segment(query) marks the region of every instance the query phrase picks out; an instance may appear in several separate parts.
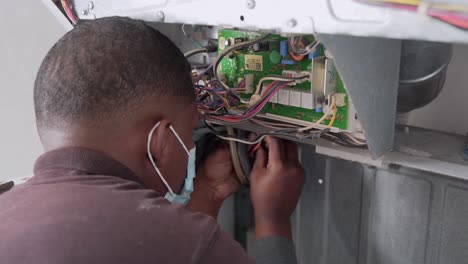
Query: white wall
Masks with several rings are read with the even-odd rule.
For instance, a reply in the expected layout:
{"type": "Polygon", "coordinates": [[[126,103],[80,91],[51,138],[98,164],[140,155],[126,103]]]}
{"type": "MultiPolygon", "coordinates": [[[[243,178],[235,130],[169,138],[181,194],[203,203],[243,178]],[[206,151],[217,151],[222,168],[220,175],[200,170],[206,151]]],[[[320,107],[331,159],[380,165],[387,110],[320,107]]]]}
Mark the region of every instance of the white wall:
{"type": "Polygon", "coordinates": [[[34,161],[42,151],[35,127],[33,104],[33,84],[37,70],[43,57],[56,40],[66,31],[48,11],[40,0],[22,0],[20,1],[3,1],[0,10],[0,120],[0,180],[31,174],[34,161]]]}
{"type": "Polygon", "coordinates": [[[449,66],[445,86],[438,97],[434,101],[422,108],[414,111],[410,114],[409,123],[413,125],[433,129],[461,134],[466,134],[468,131],[468,45],[455,45],[453,57],[449,66]]]}

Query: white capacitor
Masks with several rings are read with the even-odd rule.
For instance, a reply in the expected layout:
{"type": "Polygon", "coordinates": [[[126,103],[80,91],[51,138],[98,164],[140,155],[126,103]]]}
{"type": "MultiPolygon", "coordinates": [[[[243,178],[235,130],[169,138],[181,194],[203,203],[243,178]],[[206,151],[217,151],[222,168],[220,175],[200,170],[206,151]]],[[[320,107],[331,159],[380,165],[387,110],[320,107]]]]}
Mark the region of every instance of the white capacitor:
{"type": "Polygon", "coordinates": [[[246,74],[245,77],[245,92],[248,93],[254,93],[254,74],[246,74]]]}

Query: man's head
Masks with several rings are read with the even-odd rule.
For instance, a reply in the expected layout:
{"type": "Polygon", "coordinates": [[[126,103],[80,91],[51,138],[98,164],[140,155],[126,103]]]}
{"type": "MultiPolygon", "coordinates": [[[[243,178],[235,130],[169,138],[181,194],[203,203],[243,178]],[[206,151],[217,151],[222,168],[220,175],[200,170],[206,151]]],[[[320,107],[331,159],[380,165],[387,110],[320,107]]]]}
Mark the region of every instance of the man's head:
{"type": "Polygon", "coordinates": [[[146,145],[148,133],[157,122],[162,122],[153,135],[151,150],[159,167],[175,191],[179,190],[184,177],[187,154],[168,127],[172,125],[189,148],[193,146],[191,134],[196,121],[196,110],[193,104],[194,96],[189,64],[177,47],[165,36],[142,22],[124,18],[114,17],[101,19],[81,24],[65,35],[54,45],[45,58],[39,70],[35,84],[34,97],[36,117],[39,134],[45,150],[67,147],[86,147],[104,152],[128,166],[149,186],[162,192],[166,191],[156,174],[146,155],[146,145]]]}

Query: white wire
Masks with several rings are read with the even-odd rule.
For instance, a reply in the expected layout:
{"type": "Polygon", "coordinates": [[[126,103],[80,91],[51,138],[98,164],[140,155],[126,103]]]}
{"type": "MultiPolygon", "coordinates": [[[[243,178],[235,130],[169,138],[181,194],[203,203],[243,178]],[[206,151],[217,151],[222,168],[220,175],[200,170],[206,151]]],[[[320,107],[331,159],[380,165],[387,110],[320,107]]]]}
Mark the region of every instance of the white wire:
{"type": "Polygon", "coordinates": [[[263,135],[254,141],[249,141],[236,138],[231,137],[227,137],[219,135],[215,135],[219,138],[224,139],[222,140],[232,141],[248,145],[254,145],[259,143],[263,141],[267,136],[268,135],[263,135]]]}
{"type": "Polygon", "coordinates": [[[183,33],[185,37],[189,37],[185,30],[185,28],[186,24],[183,24],[181,28],[183,33]]]}
{"type": "Polygon", "coordinates": [[[184,57],[187,58],[192,56],[196,54],[202,53],[206,53],[207,51],[207,49],[205,48],[198,48],[200,49],[196,49],[186,52],[185,54],[184,52],[184,57]]]}
{"type": "MultiPolygon", "coordinates": [[[[294,79],[293,79],[285,77],[267,77],[269,76],[262,78],[257,85],[257,87],[255,93],[255,94],[260,95],[260,92],[262,85],[263,82],[266,81],[270,80],[275,81],[280,81],[291,82],[296,80],[294,79]]],[[[305,76],[304,78],[306,78],[305,76]]]]}

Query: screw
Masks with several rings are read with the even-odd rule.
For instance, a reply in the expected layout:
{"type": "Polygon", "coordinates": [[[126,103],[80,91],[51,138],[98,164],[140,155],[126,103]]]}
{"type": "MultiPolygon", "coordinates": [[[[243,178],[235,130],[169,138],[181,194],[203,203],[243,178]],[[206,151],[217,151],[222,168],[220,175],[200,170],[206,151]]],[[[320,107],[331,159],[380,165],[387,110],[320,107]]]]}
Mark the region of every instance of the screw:
{"type": "Polygon", "coordinates": [[[88,10],[93,10],[94,8],[94,2],[90,1],[88,3],[88,10]]]}
{"type": "Polygon", "coordinates": [[[295,19],[291,19],[287,21],[287,26],[291,28],[295,27],[297,25],[297,21],[295,19]]]}
{"type": "Polygon", "coordinates": [[[321,184],[323,184],[323,180],[322,179],[318,179],[318,183],[321,184]]]}
{"type": "Polygon", "coordinates": [[[156,13],[157,19],[159,22],[163,22],[165,18],[165,14],[161,11],[159,11],[156,13]]]}
{"type": "Polygon", "coordinates": [[[89,13],[90,12],[86,9],[85,9],[81,11],[81,13],[83,16],[87,16],[89,13]]]}
{"type": "Polygon", "coordinates": [[[256,2],[253,0],[248,0],[247,3],[247,8],[250,9],[254,9],[256,5],[256,2]]]}

